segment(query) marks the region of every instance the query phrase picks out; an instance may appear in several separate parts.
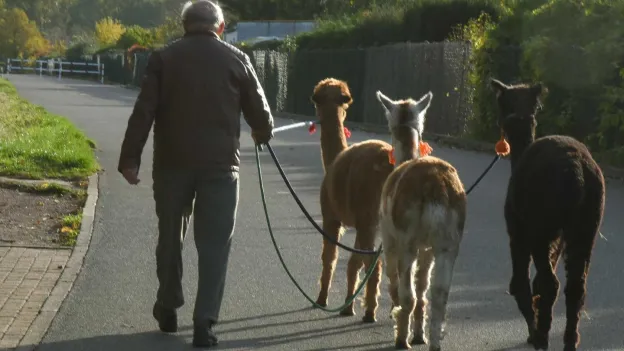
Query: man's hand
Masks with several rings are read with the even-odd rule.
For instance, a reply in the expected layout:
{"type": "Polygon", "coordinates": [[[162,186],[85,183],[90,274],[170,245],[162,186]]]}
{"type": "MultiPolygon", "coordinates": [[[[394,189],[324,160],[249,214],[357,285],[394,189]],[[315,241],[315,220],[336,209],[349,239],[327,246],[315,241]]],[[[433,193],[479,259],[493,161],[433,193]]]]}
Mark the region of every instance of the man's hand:
{"type": "Polygon", "coordinates": [[[122,169],[122,173],[123,176],[129,184],[134,185],[138,184],[140,181],[140,179],[138,179],[138,168],[130,168],[126,169],[122,169]]]}
{"type": "Polygon", "coordinates": [[[268,133],[265,131],[252,131],[251,135],[256,145],[266,144],[267,143],[273,138],[273,134],[272,130],[269,130],[268,133]]]}

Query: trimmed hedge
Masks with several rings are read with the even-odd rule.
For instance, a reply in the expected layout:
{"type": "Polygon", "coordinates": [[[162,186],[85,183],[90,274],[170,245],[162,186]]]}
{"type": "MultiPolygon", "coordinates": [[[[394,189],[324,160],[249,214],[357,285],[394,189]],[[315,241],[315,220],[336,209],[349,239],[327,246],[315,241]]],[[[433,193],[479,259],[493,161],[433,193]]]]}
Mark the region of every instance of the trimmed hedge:
{"type": "Polygon", "coordinates": [[[481,13],[486,13],[494,18],[498,18],[500,13],[500,1],[488,0],[404,0],[397,3],[386,2],[382,5],[377,5],[354,14],[320,20],[318,28],[314,31],[300,34],[296,39],[298,49],[309,49],[359,48],[405,42],[443,41],[450,35],[457,26],[465,25],[472,19],[478,18],[481,13]]]}

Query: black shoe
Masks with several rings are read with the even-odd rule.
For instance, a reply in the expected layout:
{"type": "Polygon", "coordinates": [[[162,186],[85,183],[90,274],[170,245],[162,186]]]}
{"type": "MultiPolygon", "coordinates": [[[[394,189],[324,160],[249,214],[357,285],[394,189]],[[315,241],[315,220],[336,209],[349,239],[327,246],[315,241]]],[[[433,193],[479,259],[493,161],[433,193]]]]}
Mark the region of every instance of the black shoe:
{"type": "Polygon", "coordinates": [[[175,309],[168,309],[156,303],[153,308],[153,317],[158,321],[159,327],[162,332],[169,333],[173,333],[177,332],[178,327],[177,322],[177,313],[175,309]]]}
{"type": "Polygon", "coordinates": [[[194,347],[199,348],[206,348],[218,345],[218,340],[212,329],[212,323],[210,323],[206,326],[195,326],[194,328],[193,339],[192,343],[194,347]]]}

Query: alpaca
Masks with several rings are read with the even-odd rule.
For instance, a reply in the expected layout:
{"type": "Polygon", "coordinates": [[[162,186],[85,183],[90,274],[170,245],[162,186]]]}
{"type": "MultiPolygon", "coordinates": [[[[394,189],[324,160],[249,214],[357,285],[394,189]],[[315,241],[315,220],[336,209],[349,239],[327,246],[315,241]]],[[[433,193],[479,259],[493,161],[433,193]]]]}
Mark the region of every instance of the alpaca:
{"type": "Polygon", "coordinates": [[[553,306],[559,293],[559,282],[555,272],[561,254],[564,253],[567,280],[565,289],[567,322],[564,334],[564,351],[576,350],[580,341],[578,329],[580,314],[586,295],[586,284],[592,251],[604,212],[605,190],[604,175],[584,144],[571,137],[558,135],[547,136],[535,140],[536,114],[540,105],[540,96],[548,91],[540,83],[532,85],[523,84],[508,86],[493,78],[491,84],[496,92],[496,99],[499,109],[498,126],[502,130],[501,142],[509,141],[511,156],[511,173],[504,208],[504,214],[509,237],[513,271],[508,292],[513,295],[528,327],[528,341],[536,350],[548,348],[553,306]],[[536,273],[531,292],[530,279],[530,259],[535,263],[536,273]]]}
{"type": "MultiPolygon", "coordinates": [[[[378,220],[378,212],[381,189],[385,180],[392,170],[392,166],[388,161],[387,155],[391,147],[388,143],[378,140],[369,140],[348,146],[344,130],[346,111],[353,101],[347,83],[336,79],[328,78],[319,82],[314,90],[310,100],[314,103],[321,130],[320,140],[323,166],[325,173],[320,192],[320,202],[323,221],[322,227],[326,234],[338,240],[343,232],[343,227],[356,227],[355,249],[374,250],[378,220]]],[[[320,289],[316,303],[322,306],[327,306],[328,294],[338,255],[337,246],[324,238],[322,252],[322,273],[320,279],[320,289]]],[[[366,310],[362,320],[367,323],[375,323],[382,269],[381,260],[378,260],[373,273],[367,283],[362,304],[366,310]]],[[[374,261],[373,256],[353,253],[348,261],[347,276],[347,300],[355,293],[359,278],[359,272],[363,265],[367,270],[374,261]]],[[[355,316],[353,302],[339,313],[344,316],[355,316]]]]}
{"type": "Polygon", "coordinates": [[[433,274],[431,283],[432,311],[429,335],[429,350],[441,350],[440,344],[446,317],[446,308],[451,285],[454,266],[463,235],[466,213],[466,192],[455,168],[444,160],[428,155],[430,148],[422,140],[426,112],[434,95],[430,91],[418,101],[411,100],[393,101],[378,91],[377,96],[385,110],[392,139],[395,168],[383,186],[380,209],[380,228],[386,263],[386,275],[389,279],[390,296],[398,296],[399,305],[392,311],[395,322],[395,348],[408,350],[412,344],[426,344],[425,329],[427,295],[432,268],[433,274]],[[408,341],[413,316],[413,338],[408,341]]]}

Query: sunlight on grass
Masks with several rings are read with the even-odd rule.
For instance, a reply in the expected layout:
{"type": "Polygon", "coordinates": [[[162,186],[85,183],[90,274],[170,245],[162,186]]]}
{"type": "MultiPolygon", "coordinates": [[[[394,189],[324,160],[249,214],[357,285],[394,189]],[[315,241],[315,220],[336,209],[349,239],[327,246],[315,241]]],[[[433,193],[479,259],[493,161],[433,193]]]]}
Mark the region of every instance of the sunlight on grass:
{"type": "Polygon", "coordinates": [[[82,219],[82,214],[76,214],[74,215],[68,215],[64,217],[62,221],[62,225],[60,231],[60,241],[62,245],[71,246],[75,246],[77,238],[80,232],[81,223],[82,219]]]}
{"type": "Polygon", "coordinates": [[[86,177],[97,171],[99,167],[94,154],[94,142],[88,138],[66,118],[50,113],[42,107],[30,103],[19,96],[15,88],[5,79],[0,79],[0,175],[37,179],[46,178],[77,179],[86,177]]]}

